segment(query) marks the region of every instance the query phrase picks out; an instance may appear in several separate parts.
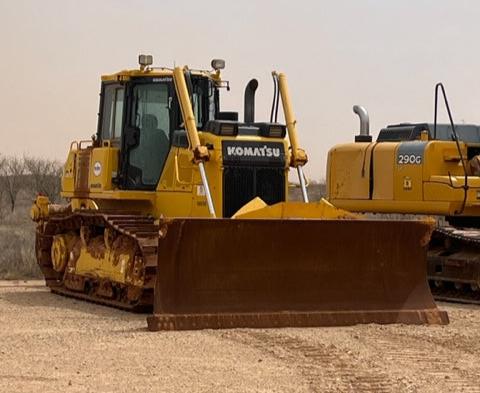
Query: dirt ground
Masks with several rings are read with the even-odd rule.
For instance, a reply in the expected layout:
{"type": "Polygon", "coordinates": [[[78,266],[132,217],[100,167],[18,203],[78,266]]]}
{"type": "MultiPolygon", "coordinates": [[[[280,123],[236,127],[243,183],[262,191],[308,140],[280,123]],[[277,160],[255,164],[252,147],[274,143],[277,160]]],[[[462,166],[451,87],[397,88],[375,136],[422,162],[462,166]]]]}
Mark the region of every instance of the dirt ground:
{"type": "Polygon", "coordinates": [[[394,326],[368,325],[338,328],[307,328],[259,330],[247,329],[151,333],[146,330],[145,315],[132,314],[51,294],[43,286],[42,282],[0,282],[0,392],[133,392],[139,391],[184,392],[480,392],[480,306],[439,304],[450,313],[450,326],[394,326]]]}

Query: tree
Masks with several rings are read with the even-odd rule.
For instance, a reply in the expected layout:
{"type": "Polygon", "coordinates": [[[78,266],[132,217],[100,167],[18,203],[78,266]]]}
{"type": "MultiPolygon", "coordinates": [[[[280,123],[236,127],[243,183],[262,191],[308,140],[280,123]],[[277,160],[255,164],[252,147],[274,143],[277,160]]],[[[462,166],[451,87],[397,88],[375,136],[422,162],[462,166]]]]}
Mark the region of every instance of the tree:
{"type": "Polygon", "coordinates": [[[1,179],[3,177],[4,169],[4,168],[6,164],[6,158],[0,155],[0,217],[2,216],[3,204],[5,192],[6,188],[4,183],[1,179]]]}
{"type": "Polygon", "coordinates": [[[63,167],[58,161],[32,157],[24,157],[25,166],[28,173],[32,191],[36,194],[42,194],[48,196],[51,201],[54,202],[58,200],[60,195],[61,182],[61,178],[63,167]]]}
{"type": "Polygon", "coordinates": [[[0,168],[0,178],[4,191],[6,194],[10,204],[11,211],[13,212],[15,208],[16,200],[18,193],[22,187],[22,182],[24,178],[25,171],[25,167],[23,159],[15,157],[7,157],[4,164],[0,168]]]}

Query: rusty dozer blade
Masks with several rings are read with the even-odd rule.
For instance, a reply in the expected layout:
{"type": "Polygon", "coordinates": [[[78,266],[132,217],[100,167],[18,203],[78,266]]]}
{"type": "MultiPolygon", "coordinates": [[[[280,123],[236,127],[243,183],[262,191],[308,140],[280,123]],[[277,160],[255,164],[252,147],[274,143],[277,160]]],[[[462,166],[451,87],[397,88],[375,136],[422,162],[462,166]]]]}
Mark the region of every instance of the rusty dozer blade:
{"type": "Polygon", "coordinates": [[[148,317],[148,330],[182,330],[212,328],[260,328],[297,326],[301,327],[349,325],[363,323],[448,324],[447,313],[437,309],[428,286],[426,276],[426,243],[432,230],[429,224],[419,221],[286,219],[175,219],[167,223],[165,237],[159,240],[159,252],[153,316],[148,317]]]}

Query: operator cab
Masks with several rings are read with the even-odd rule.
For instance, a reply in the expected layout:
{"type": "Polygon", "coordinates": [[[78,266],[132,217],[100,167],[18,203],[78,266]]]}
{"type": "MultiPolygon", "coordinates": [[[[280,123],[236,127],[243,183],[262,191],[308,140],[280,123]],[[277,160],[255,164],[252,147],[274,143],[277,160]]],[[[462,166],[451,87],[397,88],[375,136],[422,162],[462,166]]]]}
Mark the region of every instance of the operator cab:
{"type": "MultiPolygon", "coordinates": [[[[97,145],[117,147],[120,151],[119,164],[119,172],[114,180],[121,189],[146,190],[155,190],[173,141],[185,141],[186,136],[178,135],[174,137],[175,133],[185,133],[181,113],[172,78],[172,70],[148,68],[151,64],[151,56],[140,55],[140,70],[126,71],[102,78],[99,120],[96,138],[97,145]]],[[[192,72],[190,76],[190,89],[193,108],[198,129],[203,130],[209,120],[214,120],[219,109],[219,96],[217,84],[210,72],[192,72]]]]}
{"type": "MultiPolygon", "coordinates": [[[[274,81],[274,95],[269,122],[255,122],[255,92],[258,86],[257,79],[252,79],[247,85],[244,98],[244,120],[239,122],[238,112],[220,112],[219,96],[220,88],[229,88],[228,81],[221,80],[220,71],[225,66],[222,60],[212,60],[212,70],[191,70],[182,67],[181,87],[175,69],[151,67],[152,57],[140,55],[140,69],[122,71],[102,77],[101,94],[98,126],[93,149],[87,152],[80,149],[79,155],[85,164],[81,173],[85,172],[84,180],[75,180],[74,191],[83,193],[115,190],[164,191],[193,194],[195,198],[203,198],[203,187],[192,187],[194,181],[195,147],[194,135],[201,139],[201,145],[207,156],[200,159],[209,162],[207,169],[214,185],[217,208],[226,217],[232,216],[243,206],[257,196],[270,205],[286,200],[288,167],[306,163],[306,154],[297,147],[294,154],[288,151],[286,137],[287,127],[277,121],[280,96],[279,74],[272,73],[274,81]],[[190,124],[191,113],[182,114],[182,110],[190,112],[190,103],[196,125],[190,124]],[[184,122],[184,114],[187,119],[188,133],[184,122]]],[[[193,207],[203,208],[201,201],[193,207]]],[[[143,194],[145,200],[154,196],[143,194]]]]}

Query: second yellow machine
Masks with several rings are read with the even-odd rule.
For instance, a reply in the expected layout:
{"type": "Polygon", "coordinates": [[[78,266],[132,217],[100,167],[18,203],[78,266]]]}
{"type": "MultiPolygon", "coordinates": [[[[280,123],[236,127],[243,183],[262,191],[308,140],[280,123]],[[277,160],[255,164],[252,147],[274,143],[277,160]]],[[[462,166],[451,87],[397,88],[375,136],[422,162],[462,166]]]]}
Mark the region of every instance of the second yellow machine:
{"type": "Polygon", "coordinates": [[[329,151],[327,169],[327,199],[336,206],[351,211],[390,214],[413,214],[441,216],[446,222],[440,221],[432,236],[428,252],[428,278],[437,299],[480,303],[480,126],[464,124],[455,126],[442,83],[435,88],[435,118],[433,123],[405,123],[389,126],[381,130],[375,142],[369,134],[369,121],[367,111],[363,108],[355,105],[354,110],[360,117],[360,134],[355,137],[355,142],[335,146],[329,151]],[[444,97],[450,124],[436,124],[439,92],[444,97]]]}
{"type": "Polygon", "coordinates": [[[335,208],[327,202],[309,203],[302,168],[307,161],[306,153],[298,146],[295,119],[291,107],[285,75],[273,72],[274,98],[269,122],[256,122],[254,112],[254,99],[258,81],[250,80],[245,91],[244,121],[239,121],[237,112],[220,111],[220,90],[230,86],[219,76],[225,62],[214,59],[211,70],[195,71],[182,66],[172,69],[151,67],[151,56],[140,56],[140,69],[123,71],[102,77],[99,125],[94,140],[72,143],[62,177],[62,195],[70,202],[64,206],[51,205],[45,197],[38,197],[32,209],[32,217],[37,223],[37,259],[51,291],[131,310],[154,306],[154,315],[148,319],[150,329],[196,329],[200,328],[340,325],[369,322],[447,323],[447,315],[437,310],[427,285],[424,263],[426,239],[430,236],[431,226],[424,222],[369,221],[335,208]],[[297,170],[305,202],[287,202],[288,172],[291,167],[297,170]],[[286,124],[279,123],[277,117],[281,98],[286,124]]]}

